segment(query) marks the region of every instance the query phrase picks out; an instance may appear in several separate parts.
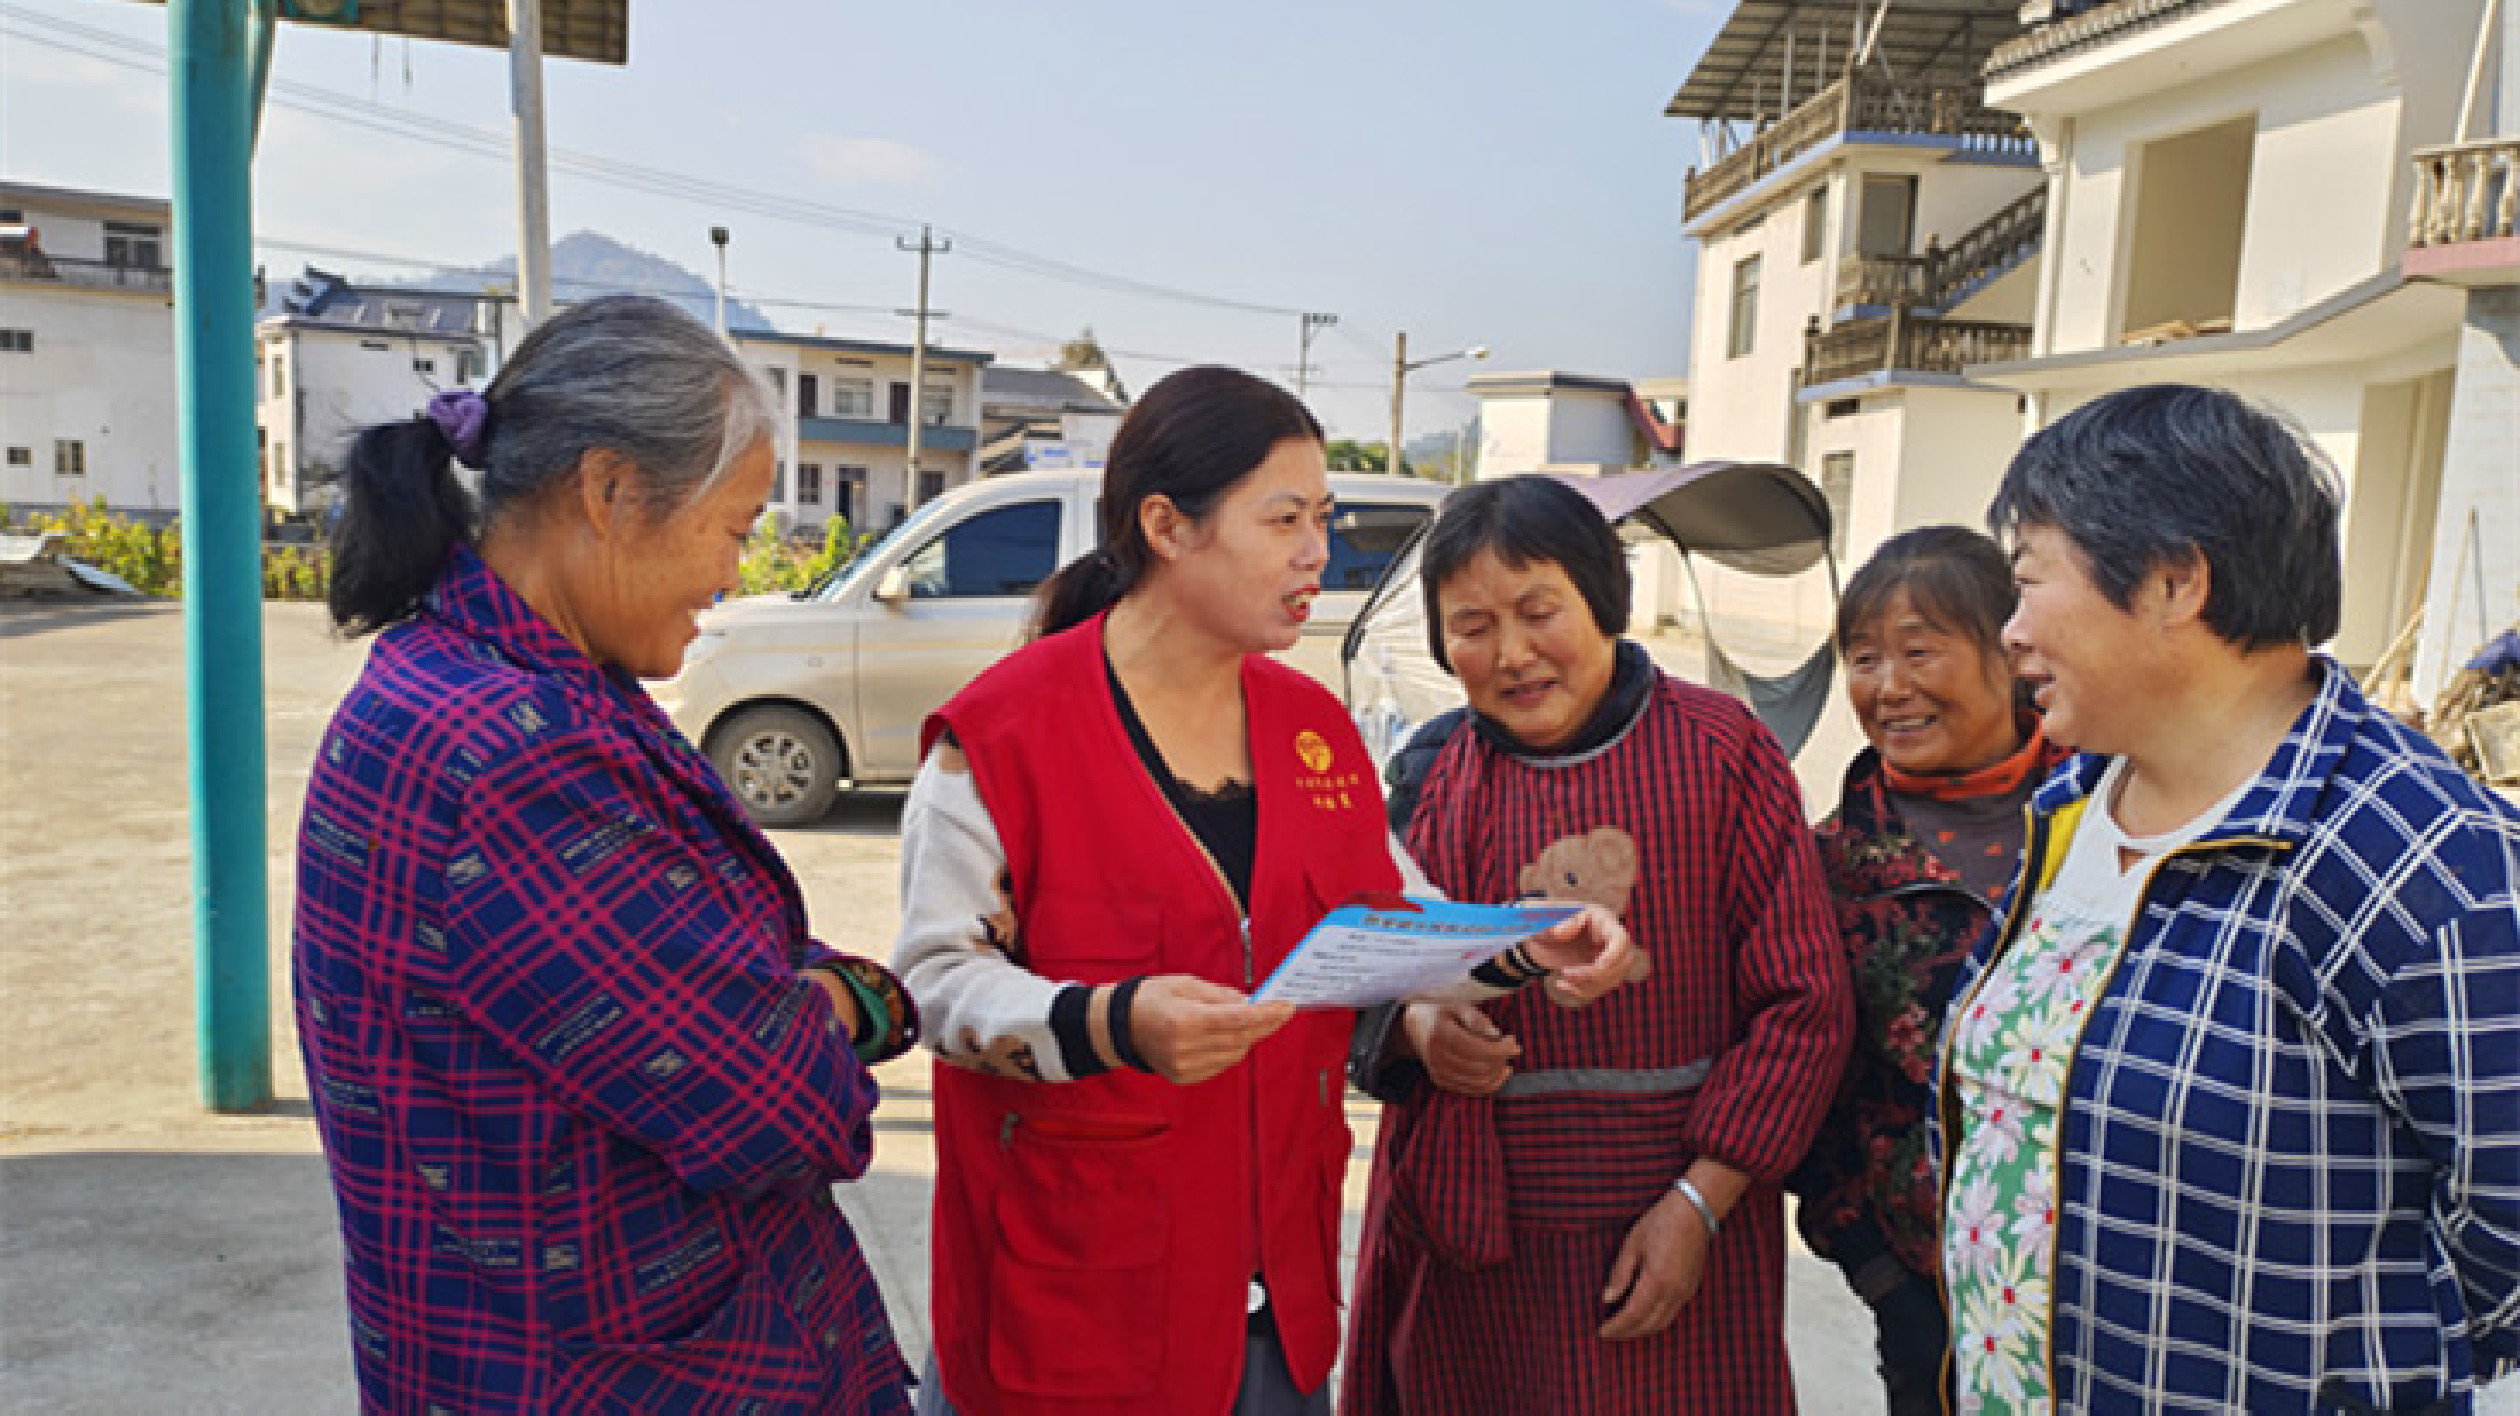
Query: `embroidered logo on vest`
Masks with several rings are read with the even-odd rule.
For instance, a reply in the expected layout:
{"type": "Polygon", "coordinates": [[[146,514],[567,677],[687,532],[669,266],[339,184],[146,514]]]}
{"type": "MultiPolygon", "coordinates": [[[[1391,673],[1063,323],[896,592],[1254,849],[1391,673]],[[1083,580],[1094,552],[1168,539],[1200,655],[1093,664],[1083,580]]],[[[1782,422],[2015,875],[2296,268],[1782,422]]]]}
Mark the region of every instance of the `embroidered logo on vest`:
{"type": "Polygon", "coordinates": [[[1334,762],[1334,753],[1327,741],[1316,732],[1308,729],[1299,733],[1294,740],[1295,751],[1307,769],[1313,774],[1326,774],[1334,762]]]}

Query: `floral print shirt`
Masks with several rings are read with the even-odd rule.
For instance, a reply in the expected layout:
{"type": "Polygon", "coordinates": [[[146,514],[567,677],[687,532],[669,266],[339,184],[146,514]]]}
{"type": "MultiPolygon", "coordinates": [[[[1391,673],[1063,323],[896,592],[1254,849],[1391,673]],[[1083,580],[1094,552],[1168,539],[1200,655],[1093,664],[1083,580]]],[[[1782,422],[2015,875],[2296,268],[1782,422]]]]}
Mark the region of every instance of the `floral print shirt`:
{"type": "Polygon", "coordinates": [[[2166,835],[2134,839],[2122,833],[2109,810],[2122,760],[2104,780],[2053,881],[2032,896],[2020,938],[1988,967],[1952,1024],[1950,1066],[1960,1106],[1960,1124],[1947,1176],[1943,1252],[1954,1343],[1956,1393],[1961,1414],[2046,1412],[2054,1409],[2051,1352],[2060,1123],[2074,1054],[2092,1010],[2117,966],[2147,880],[2159,858],[2199,839],[2238,799],[2237,792],[2166,835]]]}

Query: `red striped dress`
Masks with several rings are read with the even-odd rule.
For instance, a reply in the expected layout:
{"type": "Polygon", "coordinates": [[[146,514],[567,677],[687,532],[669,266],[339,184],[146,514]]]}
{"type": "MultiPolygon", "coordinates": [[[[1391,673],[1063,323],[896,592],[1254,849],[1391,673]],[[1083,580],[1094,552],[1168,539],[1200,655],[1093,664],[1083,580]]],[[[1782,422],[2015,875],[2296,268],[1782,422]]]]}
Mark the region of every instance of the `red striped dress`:
{"type": "Polygon", "coordinates": [[[1599,750],[1557,759],[1515,757],[1471,731],[1458,732],[1429,772],[1408,845],[1434,882],[1454,898],[1495,903],[1539,892],[1597,897],[1618,873],[1621,834],[1635,847],[1622,918],[1653,964],[1651,975],[1585,1010],[1564,1011],[1529,989],[1485,1006],[1524,1049],[1507,1095],[1467,1099],[1423,1084],[1385,1113],[1369,1202],[1341,1410],[1353,1416],[1408,1412],[1761,1413],[1794,1409],[1784,1341],[1782,1179],[1802,1155],[1833,1093],[1852,1031],[1852,988],[1792,773],[1772,736],[1737,702],[1663,677],[1630,727],[1599,750]],[[1669,1330],[1635,1342],[1602,1342],[1603,1285],[1626,1233],[1699,1155],[1724,1161],[1754,1178],[1714,1245],[1702,1287],[1669,1330]]]}

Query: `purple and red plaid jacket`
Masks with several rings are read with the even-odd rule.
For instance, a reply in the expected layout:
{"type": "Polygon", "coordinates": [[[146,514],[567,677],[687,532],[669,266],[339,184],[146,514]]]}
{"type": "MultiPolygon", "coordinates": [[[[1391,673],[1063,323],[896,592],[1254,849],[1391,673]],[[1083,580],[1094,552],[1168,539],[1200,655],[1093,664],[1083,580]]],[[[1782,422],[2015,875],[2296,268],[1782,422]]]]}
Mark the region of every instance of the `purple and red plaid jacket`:
{"type": "Polygon", "coordinates": [[[353,1349],[368,1410],[906,1411],[906,1377],[878,1292],[829,1188],[868,1166],[876,1088],[803,964],[829,953],[809,938],[799,890],[771,847],[634,681],[595,666],[463,548],[415,618],[383,632],[318,751],[300,833],[294,974],[302,1052],[341,1211],[353,1349]]]}

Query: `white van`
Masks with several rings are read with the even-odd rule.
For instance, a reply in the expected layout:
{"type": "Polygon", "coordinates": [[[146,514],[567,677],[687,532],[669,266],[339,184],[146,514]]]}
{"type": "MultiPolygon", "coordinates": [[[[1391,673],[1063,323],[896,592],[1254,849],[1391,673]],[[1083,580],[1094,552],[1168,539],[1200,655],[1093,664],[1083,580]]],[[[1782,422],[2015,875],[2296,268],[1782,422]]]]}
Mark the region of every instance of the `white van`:
{"type": "MultiPolygon", "coordinates": [[[[824,815],[839,790],[906,786],[918,766],[918,735],[924,719],[984,668],[1018,645],[1037,584],[1096,544],[1100,472],[1039,470],[996,477],[960,487],[925,505],[818,590],[729,601],[704,614],[680,675],[655,687],[656,696],[759,823],[776,827],[809,824],[824,815]]],[[[1323,588],[1292,661],[1335,685],[1337,644],[1394,552],[1432,513],[1449,488],[1407,476],[1332,473],[1337,506],[1323,588]]]]}

